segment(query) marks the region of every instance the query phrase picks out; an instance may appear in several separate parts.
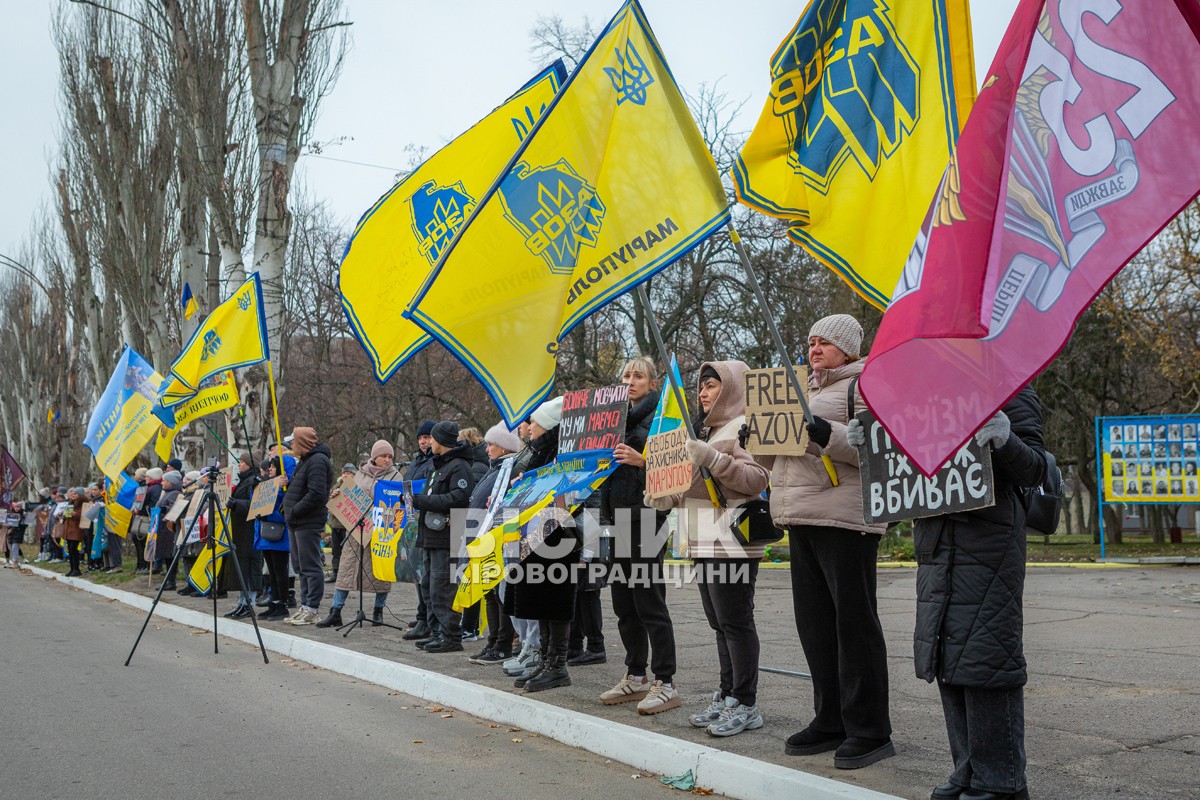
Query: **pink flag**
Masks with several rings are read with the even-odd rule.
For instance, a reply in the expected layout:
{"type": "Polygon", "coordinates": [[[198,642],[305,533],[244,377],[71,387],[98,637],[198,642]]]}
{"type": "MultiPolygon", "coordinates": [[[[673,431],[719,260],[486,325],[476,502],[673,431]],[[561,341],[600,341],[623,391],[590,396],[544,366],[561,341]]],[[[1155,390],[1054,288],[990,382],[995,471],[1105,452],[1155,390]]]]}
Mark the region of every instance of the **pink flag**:
{"type": "Polygon", "coordinates": [[[1003,40],[886,313],[860,382],[862,393],[886,429],[926,475],[934,473],[982,423],[1041,371],[1065,345],[1078,318],[1115,274],[1200,191],[1200,7],[1195,0],[1022,0],[1003,40]]]}

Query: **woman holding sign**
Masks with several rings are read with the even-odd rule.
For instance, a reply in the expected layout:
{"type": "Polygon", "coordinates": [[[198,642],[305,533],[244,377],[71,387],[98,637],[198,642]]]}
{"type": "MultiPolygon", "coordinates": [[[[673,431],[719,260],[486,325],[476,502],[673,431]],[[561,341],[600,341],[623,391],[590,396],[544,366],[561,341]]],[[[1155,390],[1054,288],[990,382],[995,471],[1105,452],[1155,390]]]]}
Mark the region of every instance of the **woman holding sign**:
{"type": "Polygon", "coordinates": [[[860,768],[894,755],[888,701],[888,678],[885,643],[877,612],[876,569],[878,543],[887,525],[864,523],[858,450],[846,440],[850,406],[866,409],[856,384],[865,363],[859,355],[864,330],[855,318],[840,313],[816,321],[809,333],[809,403],[813,416],[805,455],[776,457],[772,473],[771,513],[776,526],[788,529],[794,609],[798,633],[812,678],[815,714],[810,725],[788,738],[784,752],[790,755],[810,755],[835,750],[834,766],[844,769],[860,768]],[[822,460],[822,452],[831,459],[838,478],[835,486],[822,460]]]}
{"type": "MultiPolygon", "coordinates": [[[[340,627],[343,623],[341,614],[350,593],[360,588],[365,592],[373,592],[375,596],[372,615],[372,625],[383,623],[383,611],[392,587],[391,583],[378,579],[374,574],[373,559],[369,546],[370,536],[368,524],[364,521],[363,525],[356,529],[347,531],[347,537],[342,548],[330,612],[328,616],[315,624],[319,628],[340,627]]],[[[378,440],[372,447],[370,459],[359,470],[367,480],[361,486],[372,497],[374,484],[380,480],[397,481],[401,479],[399,469],[394,466],[394,449],[386,440],[378,440]]],[[[343,489],[339,487],[333,496],[337,496],[343,489]]]]}

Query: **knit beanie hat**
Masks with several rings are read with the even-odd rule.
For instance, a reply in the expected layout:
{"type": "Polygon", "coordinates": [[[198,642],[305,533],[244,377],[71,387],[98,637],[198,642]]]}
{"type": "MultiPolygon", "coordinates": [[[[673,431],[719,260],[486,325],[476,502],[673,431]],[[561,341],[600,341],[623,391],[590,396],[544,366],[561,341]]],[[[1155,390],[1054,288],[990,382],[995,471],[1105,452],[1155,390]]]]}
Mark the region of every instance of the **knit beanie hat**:
{"type": "Polygon", "coordinates": [[[189,484],[194,484],[198,482],[202,474],[198,471],[192,470],[194,471],[190,471],[184,475],[184,480],[189,484]]]}
{"type": "Polygon", "coordinates": [[[308,427],[293,427],[291,447],[293,453],[298,457],[302,457],[311,451],[318,441],[318,437],[314,428],[308,427]]]}
{"type": "Polygon", "coordinates": [[[182,472],[182,461],[177,458],[173,458],[169,460],[168,459],[167,464],[168,468],[171,469],[182,472]]]}
{"type": "Polygon", "coordinates": [[[181,485],[183,477],[179,471],[175,470],[171,470],[162,474],[162,481],[164,485],[169,484],[177,487],[181,485]]]}
{"type": "Polygon", "coordinates": [[[434,425],[430,434],[437,442],[446,447],[452,448],[456,446],[458,437],[460,430],[458,424],[452,421],[444,420],[434,425]]]}
{"type": "Polygon", "coordinates": [[[45,487],[38,490],[38,495],[44,498],[49,498],[51,495],[51,490],[45,487]]]}
{"type": "Polygon", "coordinates": [[[147,478],[148,469],[144,468],[139,468],[135,471],[134,478],[137,482],[147,478]]]}
{"type": "Polygon", "coordinates": [[[854,317],[844,314],[835,314],[823,318],[814,323],[809,333],[809,338],[818,337],[833,344],[848,356],[859,357],[863,334],[863,330],[860,324],[854,317]]]}
{"type": "Polygon", "coordinates": [[[355,464],[347,462],[348,463],[343,464],[342,471],[344,473],[348,473],[353,474],[357,472],[357,468],[355,464]]]}
{"type": "Polygon", "coordinates": [[[559,425],[562,415],[563,397],[559,396],[540,405],[531,415],[531,421],[536,423],[544,429],[548,431],[559,425]]]}
{"type": "Polygon", "coordinates": [[[370,454],[370,460],[373,461],[377,456],[385,455],[394,457],[395,453],[391,444],[385,440],[378,440],[373,445],[370,454]]]}
{"type": "Polygon", "coordinates": [[[80,496],[85,495],[85,489],[82,487],[72,487],[69,491],[70,493],[74,493],[80,496]]]}
{"type": "Polygon", "coordinates": [[[146,476],[147,480],[162,480],[164,476],[163,469],[156,467],[154,468],[150,468],[146,470],[146,476]]]}
{"type": "Polygon", "coordinates": [[[436,424],[434,420],[425,419],[420,425],[417,430],[417,437],[431,435],[436,424]]]}
{"type": "Polygon", "coordinates": [[[509,453],[516,453],[522,449],[522,444],[517,434],[511,431],[501,422],[489,428],[484,437],[485,443],[497,446],[509,453]]]}

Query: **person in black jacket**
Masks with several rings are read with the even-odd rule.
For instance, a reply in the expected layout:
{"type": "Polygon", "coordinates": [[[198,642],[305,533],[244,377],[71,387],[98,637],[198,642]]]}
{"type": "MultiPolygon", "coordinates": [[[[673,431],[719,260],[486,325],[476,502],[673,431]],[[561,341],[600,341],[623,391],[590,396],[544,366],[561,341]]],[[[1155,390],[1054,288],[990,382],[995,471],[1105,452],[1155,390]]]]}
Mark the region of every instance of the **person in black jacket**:
{"type": "Polygon", "coordinates": [[[334,476],[330,448],[319,441],[315,429],[308,427],[295,427],[292,434],[291,450],[299,460],[283,498],[283,511],[292,539],[295,566],[300,576],[300,608],[289,621],[293,625],[313,624],[319,618],[319,609],[324,590],[323,555],[321,545],[328,516],[327,505],[332,488],[334,476]]]}
{"type": "MultiPolygon", "coordinates": [[[[411,482],[427,479],[433,468],[433,454],[431,449],[433,428],[436,422],[427,419],[422,421],[417,430],[417,453],[413,458],[404,476],[404,481],[411,482]]],[[[406,640],[423,640],[429,638],[431,633],[431,622],[427,600],[422,584],[419,580],[417,584],[418,605],[416,619],[410,622],[412,628],[401,637],[406,640]]],[[[419,546],[412,548],[416,564],[423,568],[423,556],[419,546]]]]}
{"type": "Polygon", "coordinates": [[[413,506],[418,512],[418,546],[422,549],[424,570],[421,579],[428,607],[429,637],[416,643],[428,653],[459,652],[463,651],[461,615],[451,608],[457,587],[453,581],[450,567],[452,539],[456,550],[463,534],[463,530],[454,531],[450,518],[454,509],[467,509],[474,482],[472,471],[473,449],[471,443],[458,441],[459,426],[451,421],[441,421],[435,425],[432,432],[433,470],[427,480],[425,491],[413,498],[413,506]]]}
{"type": "Polygon", "coordinates": [[[1023,650],[1022,599],[1026,560],[1025,508],[1021,489],[1041,484],[1046,470],[1041,403],[1032,388],[1024,388],[974,435],[979,444],[992,444],[996,505],[984,509],[917,520],[913,528],[917,562],[917,614],[914,640],[916,676],[938,684],[955,769],[946,783],[932,790],[934,800],[1020,800],[1028,797],[1025,772],[1023,688],[1028,678],[1023,650]]]}
{"type": "MultiPolygon", "coordinates": [[[[240,458],[237,465],[239,470],[237,483],[225,505],[229,510],[233,556],[237,558],[247,590],[233,610],[223,615],[229,618],[239,619],[250,615],[262,586],[263,552],[254,548],[254,521],[247,518],[253,493],[257,483],[258,469],[251,454],[245,453],[240,458]]],[[[232,564],[227,564],[222,576],[232,576],[233,582],[237,580],[232,564]]],[[[226,585],[232,587],[237,584],[226,581],[226,585]]]]}

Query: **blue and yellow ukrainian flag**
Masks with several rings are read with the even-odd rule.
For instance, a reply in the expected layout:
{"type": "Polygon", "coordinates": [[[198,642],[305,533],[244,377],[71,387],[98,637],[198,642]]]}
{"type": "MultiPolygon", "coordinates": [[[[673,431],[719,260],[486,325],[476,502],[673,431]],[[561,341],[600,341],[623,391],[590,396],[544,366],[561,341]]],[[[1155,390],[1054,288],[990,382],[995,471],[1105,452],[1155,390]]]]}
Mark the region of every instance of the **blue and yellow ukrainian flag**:
{"type": "Polygon", "coordinates": [[[765,214],[793,222],[788,234],[876,306],[884,308],[890,299],[976,95],[968,0],[913,0],[885,3],[874,0],[813,0],[770,60],[772,87],[759,120],[732,170],[739,201],[765,214]]]}
{"type": "Polygon", "coordinates": [[[181,295],[181,306],[185,320],[189,320],[195,314],[198,309],[198,305],[194,297],[189,283],[185,281],[181,295]]]}
{"type": "Polygon", "coordinates": [[[174,415],[158,403],[158,391],[163,379],[144,358],[127,345],[124,350],[88,424],[84,444],[92,453],[101,472],[116,482],[123,476],[123,469],[156,434],[160,424],[175,425],[174,415]]]}
{"type": "Polygon", "coordinates": [[[552,389],[559,340],[591,313],[674,262],[729,219],[729,213],[719,174],[638,2],[628,0],[607,26],[451,244],[404,314],[449,348],[487,388],[509,426],[514,428],[552,389]]]}
{"type": "Polygon", "coordinates": [[[688,413],[686,405],[686,391],[681,379],[676,358],[672,355],[669,367],[668,379],[663,385],[648,436],[675,430],[683,425],[684,416],[688,413]],[[681,407],[671,386],[672,381],[679,389],[679,398],[684,401],[681,407]]]}
{"type": "Polygon", "coordinates": [[[132,507],[138,487],[138,483],[123,472],[115,479],[105,478],[105,505],[103,517],[104,529],[108,534],[126,538],[133,516],[132,507]]]}
{"type": "Polygon", "coordinates": [[[51,424],[55,422],[60,418],[60,414],[52,408],[49,408],[47,412],[47,422],[51,424]]]}
{"type": "Polygon", "coordinates": [[[202,381],[219,373],[261,362],[269,358],[269,346],[260,279],[257,272],[249,277],[228,299],[213,309],[193,334],[171,366],[167,380],[163,382],[160,393],[164,406],[174,407],[194,398],[202,381]]]}
{"type": "Polygon", "coordinates": [[[400,315],[458,230],[553,99],[567,75],[560,59],[534,78],[496,110],[437,152],[383,196],[362,216],[346,248],[340,267],[339,282],[343,306],[352,331],[372,361],[377,379],[383,382],[431,340],[427,333],[400,315]]]}

